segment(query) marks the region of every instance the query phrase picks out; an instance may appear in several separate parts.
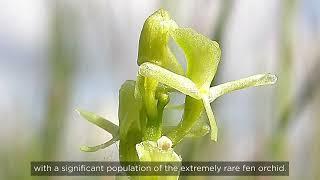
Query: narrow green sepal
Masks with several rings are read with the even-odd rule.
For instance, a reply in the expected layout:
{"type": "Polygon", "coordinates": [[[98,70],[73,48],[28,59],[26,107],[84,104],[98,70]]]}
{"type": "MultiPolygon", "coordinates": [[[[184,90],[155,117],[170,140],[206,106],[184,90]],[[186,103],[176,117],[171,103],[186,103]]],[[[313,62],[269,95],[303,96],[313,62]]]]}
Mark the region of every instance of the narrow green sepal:
{"type": "Polygon", "coordinates": [[[223,95],[231,92],[234,91],[250,87],[262,86],[267,85],[271,85],[277,82],[277,78],[275,75],[271,74],[267,73],[269,74],[259,74],[237,80],[224,83],[210,88],[210,92],[209,101],[211,102],[215,100],[217,98],[223,95]]]}
{"type": "Polygon", "coordinates": [[[118,137],[119,135],[119,127],[110,121],[100,116],[95,114],[95,113],[83,110],[77,109],[75,110],[84,118],[90,122],[94,124],[108,132],[114,137],[118,137]]]}
{"type": "Polygon", "coordinates": [[[112,138],[112,139],[102,144],[95,146],[81,146],[80,149],[81,151],[86,152],[95,152],[99,150],[103,149],[113,144],[119,140],[119,137],[115,137],[117,138],[112,138]]]}
{"type": "Polygon", "coordinates": [[[213,141],[217,141],[218,131],[218,129],[216,121],[212,110],[210,104],[209,99],[206,95],[206,97],[202,97],[204,98],[202,99],[205,109],[206,112],[208,117],[211,129],[211,138],[213,141]]]}

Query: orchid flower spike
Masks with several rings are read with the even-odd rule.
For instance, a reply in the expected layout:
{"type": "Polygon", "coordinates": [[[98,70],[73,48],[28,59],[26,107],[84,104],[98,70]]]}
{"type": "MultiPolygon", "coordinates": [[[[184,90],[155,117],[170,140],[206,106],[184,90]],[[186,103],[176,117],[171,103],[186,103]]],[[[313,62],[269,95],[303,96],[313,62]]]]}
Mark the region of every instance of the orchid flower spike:
{"type": "Polygon", "coordinates": [[[176,144],[182,140],[192,128],[196,122],[201,116],[204,111],[206,113],[211,129],[211,139],[217,142],[218,131],[217,124],[210,103],[220,96],[233,91],[249,87],[273,84],[275,83],[277,79],[275,75],[269,74],[261,74],[238,80],[212,87],[210,85],[216,73],[219,62],[220,61],[221,51],[218,43],[188,28],[181,28],[177,27],[169,31],[170,35],[177,44],[181,47],[185,54],[187,62],[187,68],[185,76],[175,72],[170,69],[157,64],[152,61],[146,61],[139,66],[139,75],[156,81],[174,89],[186,95],[185,104],[185,108],[183,116],[178,126],[169,133],[168,137],[176,144]]]}

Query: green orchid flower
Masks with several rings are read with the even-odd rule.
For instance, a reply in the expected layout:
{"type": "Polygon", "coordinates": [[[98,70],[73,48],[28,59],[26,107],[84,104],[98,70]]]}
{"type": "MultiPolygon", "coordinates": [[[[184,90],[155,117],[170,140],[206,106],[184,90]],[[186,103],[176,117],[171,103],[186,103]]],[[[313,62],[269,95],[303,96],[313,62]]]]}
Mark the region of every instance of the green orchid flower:
{"type": "MultiPolygon", "coordinates": [[[[164,161],[181,162],[182,158],[174,152],[173,147],[186,137],[198,137],[206,135],[210,132],[210,136],[213,141],[217,141],[218,137],[218,127],[210,103],[222,95],[238,90],[250,87],[275,84],[277,76],[268,73],[255,75],[245,78],[211,87],[209,87],[216,73],[221,56],[221,51],[218,43],[204,36],[189,28],[181,28],[171,19],[167,11],[160,9],[146,19],[140,35],[138,57],[137,61],[139,68],[136,81],[130,80],[126,81],[121,87],[119,93],[119,108],[118,112],[119,126],[93,113],[82,110],[78,110],[81,116],[113,135],[111,139],[104,143],[94,147],[84,146],[80,150],[87,152],[93,152],[111,145],[119,140],[119,158],[121,162],[134,161],[164,161]],[[177,126],[173,128],[169,128],[163,125],[163,115],[165,107],[169,110],[175,108],[179,108],[184,110],[181,120],[177,126]],[[170,49],[168,44],[170,37],[182,49],[185,55],[187,63],[186,71],[183,69],[170,49]],[[179,92],[186,95],[184,104],[177,107],[168,107],[170,100],[169,96],[171,92],[179,92]]],[[[176,179],[177,175],[172,178],[176,179]]]]}
{"type": "Polygon", "coordinates": [[[211,83],[217,70],[221,55],[221,51],[217,42],[211,40],[189,28],[176,28],[169,33],[176,43],[181,47],[185,54],[187,62],[187,71],[185,76],[178,74],[151,62],[145,62],[139,66],[139,75],[149,78],[155,79],[157,81],[181,92],[187,95],[185,102],[185,108],[182,120],[174,130],[167,135],[176,144],[182,140],[188,133],[204,111],[206,112],[211,128],[211,139],[217,142],[218,131],[217,124],[212,110],[210,104],[214,99],[229,92],[247,87],[271,84],[276,83],[276,76],[268,74],[258,75],[232,82],[224,84],[220,86],[210,88],[211,83]]]}
{"type": "Polygon", "coordinates": [[[169,134],[169,138],[170,136],[174,142],[179,142],[188,132],[192,127],[194,123],[201,115],[202,110],[200,101],[195,101],[202,99],[203,103],[205,109],[210,122],[211,130],[211,139],[217,140],[217,128],[213,113],[211,109],[210,103],[219,97],[230,92],[250,87],[267,85],[274,84],[278,78],[274,75],[270,74],[260,74],[252,76],[238,80],[229,82],[216,86],[209,88],[205,91],[198,89],[196,85],[189,79],[183,76],[175,74],[165,69],[155,65],[146,63],[140,66],[139,73],[147,77],[152,77],[156,79],[160,82],[165,84],[187,95],[186,100],[186,104],[184,116],[189,111],[192,113],[196,112],[194,107],[200,107],[197,116],[191,121],[186,122],[184,118],[175,130],[169,134]],[[191,108],[187,108],[188,102],[191,108]],[[192,98],[194,99],[188,99],[188,97],[192,98]]]}

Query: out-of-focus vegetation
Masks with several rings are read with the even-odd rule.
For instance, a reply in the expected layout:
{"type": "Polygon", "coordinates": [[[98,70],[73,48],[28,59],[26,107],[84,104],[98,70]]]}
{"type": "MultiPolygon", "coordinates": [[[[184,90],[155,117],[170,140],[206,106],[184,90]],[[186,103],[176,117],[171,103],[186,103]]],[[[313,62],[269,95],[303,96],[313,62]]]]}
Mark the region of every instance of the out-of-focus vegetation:
{"type": "MultiPolygon", "coordinates": [[[[78,148],[84,144],[101,144],[108,134],[82,120],[74,111],[77,106],[94,111],[117,122],[118,89],[125,79],[135,79],[137,54],[139,33],[146,17],[157,9],[166,8],[181,26],[190,27],[218,42],[222,47],[222,61],[212,85],[263,72],[271,72],[278,75],[279,80],[276,86],[264,89],[252,89],[231,94],[213,103],[221,135],[217,143],[210,142],[209,136],[199,140],[189,140],[178,146],[178,150],[184,160],[290,160],[290,177],[249,177],[249,179],[319,179],[320,156],[319,129],[320,71],[320,3],[316,0],[290,0],[274,1],[250,0],[238,1],[230,0],[198,1],[192,0],[180,1],[123,1],[47,1],[33,0],[26,2],[4,0],[0,2],[0,120],[0,179],[34,179],[30,175],[30,160],[117,160],[118,150],[116,145],[96,153],[83,153],[78,148]]],[[[105,177],[52,177],[49,179],[110,179],[105,177]]],[[[180,118],[175,114],[168,114],[175,122],[180,118]]],[[[199,179],[223,179],[223,177],[202,177],[199,179]]],[[[248,179],[248,177],[228,177],[224,179],[248,179]]],[[[178,53],[182,54],[178,48],[173,47],[178,53]]],[[[177,103],[182,99],[176,98],[177,103]]],[[[178,59],[184,59],[182,55],[178,59]]]]}

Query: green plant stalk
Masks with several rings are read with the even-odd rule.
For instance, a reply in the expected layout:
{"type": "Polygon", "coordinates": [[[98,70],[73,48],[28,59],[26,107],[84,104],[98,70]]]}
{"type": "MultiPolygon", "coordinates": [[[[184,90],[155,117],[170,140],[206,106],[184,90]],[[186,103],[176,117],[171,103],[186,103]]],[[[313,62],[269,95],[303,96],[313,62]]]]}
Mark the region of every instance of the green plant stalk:
{"type": "MultiPolygon", "coordinates": [[[[69,39],[64,39],[63,31],[65,27],[63,21],[68,21],[71,28],[72,26],[71,24],[75,25],[70,20],[71,12],[65,10],[61,8],[61,2],[53,2],[53,12],[52,18],[50,25],[52,32],[50,36],[50,48],[51,50],[49,56],[49,78],[48,82],[49,86],[48,88],[49,90],[47,98],[47,107],[44,121],[42,129],[42,136],[41,145],[42,145],[40,154],[42,154],[42,160],[52,160],[56,158],[56,154],[59,143],[61,139],[61,135],[65,126],[66,120],[67,108],[69,103],[70,97],[70,85],[72,81],[75,65],[76,53],[71,51],[64,46],[69,39]]],[[[74,31],[76,29],[69,28],[70,31],[74,31]]]]}

